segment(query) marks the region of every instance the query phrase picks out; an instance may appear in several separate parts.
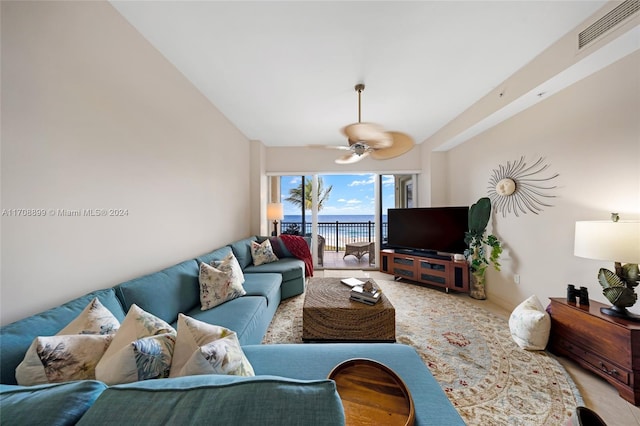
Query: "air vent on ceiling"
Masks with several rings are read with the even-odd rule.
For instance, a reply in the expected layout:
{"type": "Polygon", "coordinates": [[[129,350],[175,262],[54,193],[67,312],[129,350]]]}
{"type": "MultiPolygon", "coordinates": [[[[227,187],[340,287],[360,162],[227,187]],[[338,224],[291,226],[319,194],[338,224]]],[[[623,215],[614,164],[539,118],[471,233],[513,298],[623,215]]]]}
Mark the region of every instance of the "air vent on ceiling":
{"type": "Polygon", "coordinates": [[[578,34],[578,47],[581,49],[621,22],[640,10],[640,0],[626,0],[613,9],[604,16],[598,20],[578,34]]]}

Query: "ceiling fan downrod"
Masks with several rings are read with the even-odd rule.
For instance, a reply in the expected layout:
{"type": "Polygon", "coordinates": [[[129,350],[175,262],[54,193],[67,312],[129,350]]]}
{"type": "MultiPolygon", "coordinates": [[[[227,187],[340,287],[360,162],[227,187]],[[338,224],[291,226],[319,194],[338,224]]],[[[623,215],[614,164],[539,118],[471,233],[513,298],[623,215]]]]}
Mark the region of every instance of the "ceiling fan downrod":
{"type": "Polygon", "coordinates": [[[361,123],[361,94],[365,87],[365,85],[363,84],[357,84],[356,86],[355,84],[355,89],[358,93],[358,123],[361,123]]]}

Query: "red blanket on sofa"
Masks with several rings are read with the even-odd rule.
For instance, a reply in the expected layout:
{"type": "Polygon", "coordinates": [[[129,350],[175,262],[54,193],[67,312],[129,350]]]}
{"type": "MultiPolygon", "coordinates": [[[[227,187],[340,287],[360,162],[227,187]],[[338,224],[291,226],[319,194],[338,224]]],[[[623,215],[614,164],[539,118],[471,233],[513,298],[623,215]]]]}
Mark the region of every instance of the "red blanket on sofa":
{"type": "Polygon", "coordinates": [[[289,252],[297,258],[304,261],[305,265],[305,276],[313,276],[313,261],[309,247],[306,241],[303,237],[299,236],[285,234],[281,234],[279,237],[289,252]]]}

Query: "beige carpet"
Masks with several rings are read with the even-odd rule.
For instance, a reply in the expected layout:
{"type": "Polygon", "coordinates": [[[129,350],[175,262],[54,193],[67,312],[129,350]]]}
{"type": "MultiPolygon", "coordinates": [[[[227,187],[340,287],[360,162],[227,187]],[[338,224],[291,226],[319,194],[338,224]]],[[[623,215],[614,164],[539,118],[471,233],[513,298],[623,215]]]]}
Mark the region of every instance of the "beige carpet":
{"type": "MultiPolygon", "coordinates": [[[[406,283],[375,279],[396,309],[396,337],[398,342],[414,346],[466,423],[472,425],[563,425],[577,405],[582,405],[582,399],[574,383],[562,366],[547,352],[531,352],[520,349],[511,339],[507,319],[497,316],[458,297],[454,297],[443,292],[406,283]]],[[[304,294],[284,301],[280,306],[263,343],[302,343],[302,308],[304,294]]]]}

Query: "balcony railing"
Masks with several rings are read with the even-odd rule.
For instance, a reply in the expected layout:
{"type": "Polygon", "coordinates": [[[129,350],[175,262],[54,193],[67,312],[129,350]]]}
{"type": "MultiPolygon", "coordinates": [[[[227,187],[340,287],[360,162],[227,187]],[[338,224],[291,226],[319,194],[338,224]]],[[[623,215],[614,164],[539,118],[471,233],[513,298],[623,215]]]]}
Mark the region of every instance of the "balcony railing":
{"type": "MultiPolygon", "coordinates": [[[[345,251],[345,243],[364,241],[375,242],[375,222],[371,221],[365,222],[344,222],[336,221],[334,222],[318,222],[318,234],[325,238],[325,250],[345,251]]],[[[304,224],[304,233],[302,230],[303,226],[302,222],[283,222],[281,224],[281,233],[293,233],[299,235],[311,235],[311,230],[312,224],[308,222],[304,224]]],[[[382,240],[386,243],[387,229],[387,222],[382,222],[382,240]]]]}

